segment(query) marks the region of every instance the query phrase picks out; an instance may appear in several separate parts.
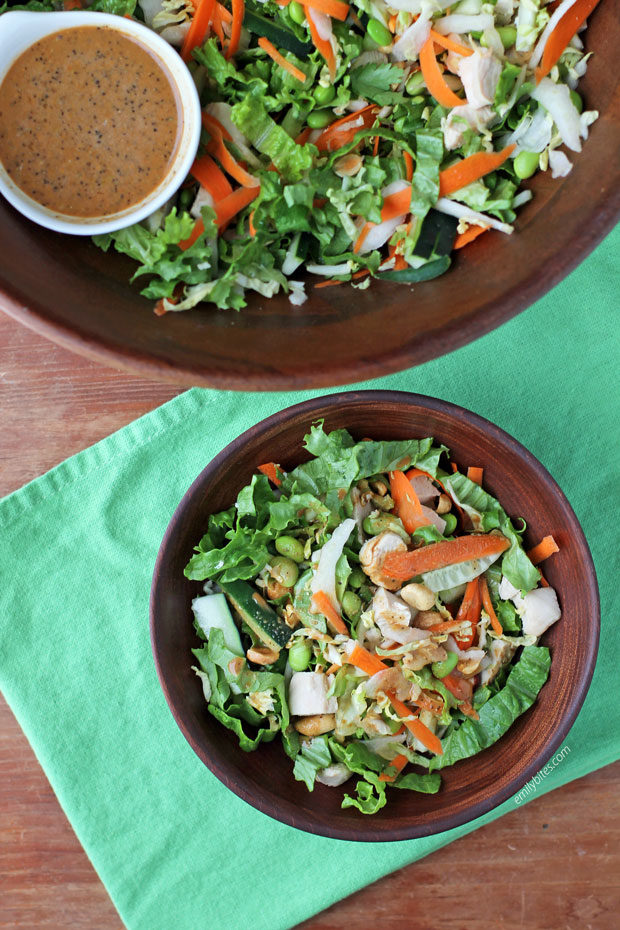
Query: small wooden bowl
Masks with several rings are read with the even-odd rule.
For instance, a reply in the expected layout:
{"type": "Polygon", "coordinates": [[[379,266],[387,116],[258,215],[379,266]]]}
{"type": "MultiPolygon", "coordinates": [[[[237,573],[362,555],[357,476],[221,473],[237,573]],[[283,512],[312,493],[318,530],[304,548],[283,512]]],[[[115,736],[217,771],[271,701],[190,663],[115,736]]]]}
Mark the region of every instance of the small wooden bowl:
{"type": "Polygon", "coordinates": [[[150,610],[152,648],[161,685],[175,719],[194,751],[220,780],[246,802],[270,816],[308,832],[345,840],[368,841],[396,841],[433,834],[475,819],[509,798],[538,772],[562,744],[584,700],[592,676],[598,648],[600,617],[596,575],[586,540],[569,502],[547,471],[525,448],[496,426],[469,411],[443,401],[405,392],[363,391],[320,397],[287,409],[264,420],[227,446],[199,475],[179,504],[163,539],[154,571],[150,610]],[[262,461],[277,461],[287,470],[309,457],[302,447],[303,437],[315,419],[324,417],[326,430],[346,427],[356,438],[393,439],[432,436],[449,447],[453,458],[463,468],[471,464],[484,467],[484,487],[500,500],[511,517],[523,516],[528,524],[525,539],[527,548],[552,533],[561,550],[544,564],[545,577],[558,593],[564,616],[542,638],[553,654],[550,675],[533,707],[515,722],[506,735],[491,748],[442,772],[442,787],[435,796],[388,789],[388,804],[372,818],[340,806],[344,789],[317,785],[311,794],[293,778],[291,763],[277,740],[247,755],[238,746],[237,739],[208,713],[199,679],[193,674],[191,648],[200,645],[192,626],[191,601],[203,588],[184,579],[183,569],[206,528],[209,515],[230,506],[262,461]]]}
{"type": "Polygon", "coordinates": [[[153,303],[138,294],[148,278],[129,284],[138,264],[114,251],[103,253],[89,241],[72,239],[36,227],[0,199],[0,309],[58,343],[103,363],[176,384],[240,390],[281,390],[324,387],[361,381],[410,367],[453,350],[495,328],[535,301],[575,267],[613,226],[620,211],[620,90],[615,63],[620,42],[620,18],[614,3],[601,3],[589,18],[585,41],[593,56],[579,88],[587,106],[600,112],[580,155],[569,153],[574,166],[569,176],[554,181],[547,172],[526,183],[534,192],[534,200],[519,211],[513,236],[491,231],[454,255],[453,267],[441,278],[412,287],[389,282],[375,282],[366,290],[353,290],[349,285],[316,290],[316,277],[308,276],[308,302],[294,309],[283,294],[268,301],[249,291],[247,309],[220,311],[211,306],[154,317],[153,303]]]}

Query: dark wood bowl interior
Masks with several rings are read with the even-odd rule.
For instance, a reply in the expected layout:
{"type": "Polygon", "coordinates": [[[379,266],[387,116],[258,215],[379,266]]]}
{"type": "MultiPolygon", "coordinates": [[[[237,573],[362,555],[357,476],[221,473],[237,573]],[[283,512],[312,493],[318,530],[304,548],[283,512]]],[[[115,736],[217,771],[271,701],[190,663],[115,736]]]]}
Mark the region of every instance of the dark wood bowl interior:
{"type": "Polygon", "coordinates": [[[4,201],[0,202],[0,308],[53,340],[100,361],[174,383],[244,390],[271,390],[332,386],[387,374],[444,354],[493,329],[537,299],[571,270],[611,228],[620,210],[620,90],[614,58],[620,43],[620,19],[613,4],[601,4],[592,15],[586,36],[587,48],[595,52],[581,86],[587,106],[601,112],[580,155],[572,155],[573,172],[560,181],[543,174],[530,183],[536,198],[520,211],[513,236],[490,232],[456,255],[453,268],[441,278],[413,287],[377,281],[366,291],[345,286],[308,291],[310,298],[301,308],[292,308],[285,295],[267,301],[255,295],[242,313],[207,307],[155,318],[151,302],[139,296],[140,285],[128,283],[137,265],[123,255],[101,253],[89,240],[55,234],[29,223],[4,201]]]}
{"type": "Polygon", "coordinates": [[[173,715],[192,748],[218,778],[245,801],[272,817],[309,832],[349,840],[400,840],[436,833],[476,818],[508,798],[536,774],[563,741],[585,698],[595,664],[599,633],[599,605],[595,571],[584,535],[569,503],[547,471],[526,449],[497,427],[469,411],[441,401],[414,394],[381,391],[348,393],[315,399],[283,411],[257,424],[224,449],[201,473],[182,500],[166,532],[156,564],[151,595],[151,640],[159,678],[173,715]],[[301,443],[313,420],[324,417],[326,429],[347,428],[358,438],[391,439],[430,436],[447,445],[460,466],[483,465],[485,488],[498,497],[510,515],[527,519],[526,545],[531,545],[552,533],[561,550],[545,564],[545,576],[558,592],[564,616],[542,639],[552,652],[551,675],[535,704],[495,746],[442,772],[442,786],[438,795],[422,795],[407,791],[390,791],[387,807],[371,818],[340,806],[344,789],[317,786],[312,794],[292,776],[292,765],[277,740],[249,755],[241,751],[233,734],[221,727],[207,711],[200,683],[191,670],[191,648],[200,644],[192,628],[191,599],[203,590],[201,584],[187,582],[182,571],[205,528],[209,514],[228,507],[262,461],[277,460],[287,469],[307,458],[301,443]]]}

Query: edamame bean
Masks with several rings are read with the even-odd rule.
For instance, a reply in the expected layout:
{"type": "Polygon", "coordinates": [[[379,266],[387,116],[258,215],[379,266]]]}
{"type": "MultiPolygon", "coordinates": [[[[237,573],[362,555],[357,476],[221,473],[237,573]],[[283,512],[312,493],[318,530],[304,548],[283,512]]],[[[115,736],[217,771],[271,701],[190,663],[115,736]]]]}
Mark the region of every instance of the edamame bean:
{"type": "Polygon", "coordinates": [[[411,95],[416,95],[425,88],[425,83],[421,70],[411,75],[408,79],[405,86],[406,92],[411,95]]]}
{"type": "Polygon", "coordinates": [[[363,528],[364,532],[371,536],[379,535],[381,532],[386,531],[394,532],[409,543],[410,538],[399,519],[391,514],[383,513],[370,514],[363,522],[363,528]]]}
{"type": "Polygon", "coordinates": [[[378,43],[373,40],[368,33],[365,33],[363,37],[362,43],[362,47],[364,51],[373,50],[377,50],[379,47],[378,43]]]}
{"type": "Polygon", "coordinates": [[[358,614],[362,606],[362,600],[352,591],[347,590],[344,594],[342,600],[342,607],[345,614],[350,618],[352,618],[358,614]]]}
{"type": "Polygon", "coordinates": [[[181,191],[179,198],[179,208],[183,210],[187,210],[191,205],[194,199],[195,195],[194,191],[190,188],[186,188],[181,191]]]}
{"type": "Polygon", "coordinates": [[[309,113],[307,117],[307,123],[310,128],[315,129],[322,129],[329,125],[334,120],[333,112],[329,109],[324,109],[320,110],[315,110],[309,113]]]}
{"type": "Polygon", "coordinates": [[[280,536],[275,541],[275,547],[278,553],[292,560],[297,563],[304,561],[304,546],[302,542],[294,537],[288,536],[280,536]]]}
{"type": "Polygon", "coordinates": [[[516,43],[517,31],[514,26],[497,26],[497,32],[505,49],[511,48],[516,43]]]}
{"type": "Polygon", "coordinates": [[[350,587],[356,589],[362,586],[366,581],[366,576],[362,570],[358,568],[354,568],[351,573],[348,580],[350,587]]]}
{"type": "Polygon", "coordinates": [[[582,99],[578,93],[574,90],[570,90],[570,98],[580,114],[582,113],[583,109],[583,103],[582,99]]]}
{"type": "Polygon", "coordinates": [[[298,672],[304,671],[308,666],[311,658],[312,652],[311,648],[308,642],[303,640],[299,640],[292,645],[288,653],[288,661],[293,671],[298,672]]]}
{"type": "Polygon", "coordinates": [[[290,558],[283,556],[279,556],[271,561],[271,576],[282,585],[287,588],[291,588],[297,581],[299,574],[297,563],[290,558]]]}
{"type": "Polygon", "coordinates": [[[378,20],[374,19],[369,19],[367,26],[367,33],[379,46],[383,47],[392,44],[393,38],[386,26],[378,20]]]}
{"type": "Polygon", "coordinates": [[[431,668],[433,674],[437,679],[442,679],[452,672],[458,661],[458,655],[455,653],[449,653],[443,661],[432,663],[431,668]]]}
{"type": "Polygon", "coordinates": [[[295,0],[291,0],[288,6],[288,9],[290,17],[296,24],[301,25],[303,24],[306,18],[303,6],[295,0]]]}
{"type": "Polygon", "coordinates": [[[522,151],[514,159],[513,165],[516,176],[521,179],[526,179],[531,177],[537,170],[539,163],[539,157],[538,153],[522,151]]]}
{"type": "Polygon", "coordinates": [[[456,528],[457,524],[457,517],[452,513],[448,513],[443,516],[446,525],[444,529],[444,537],[452,534],[456,528]]]}
{"type": "Polygon", "coordinates": [[[335,89],[333,85],[323,86],[319,84],[314,91],[314,97],[317,103],[321,106],[325,106],[331,103],[335,97],[336,93],[335,89]]]}

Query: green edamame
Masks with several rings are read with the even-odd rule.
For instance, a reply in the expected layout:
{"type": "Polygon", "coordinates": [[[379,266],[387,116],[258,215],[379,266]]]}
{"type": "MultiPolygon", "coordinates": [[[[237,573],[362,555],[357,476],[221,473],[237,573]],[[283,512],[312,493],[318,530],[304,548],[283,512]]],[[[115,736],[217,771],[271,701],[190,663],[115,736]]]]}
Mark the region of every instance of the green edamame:
{"type": "Polygon", "coordinates": [[[279,554],[293,560],[296,564],[304,561],[304,544],[299,540],[294,537],[288,536],[280,536],[275,541],[275,548],[279,554]]]}
{"type": "Polygon", "coordinates": [[[307,117],[307,123],[310,128],[315,129],[321,129],[326,127],[333,121],[334,117],[332,110],[328,109],[322,109],[320,110],[315,110],[310,112],[307,117]]]}
{"type": "Polygon", "coordinates": [[[375,536],[385,531],[393,532],[400,536],[404,541],[409,542],[411,538],[404,528],[400,519],[391,514],[380,512],[376,512],[366,517],[363,522],[363,528],[364,532],[371,536],[375,536]]]}
{"type": "Polygon", "coordinates": [[[373,41],[375,41],[379,46],[384,47],[392,44],[393,38],[386,26],[378,20],[374,19],[369,19],[367,26],[367,33],[373,41]]]}
{"type": "Polygon", "coordinates": [[[302,672],[308,667],[312,653],[311,647],[307,641],[299,640],[292,645],[288,653],[288,660],[292,670],[296,672],[302,672]]]}
{"type": "Polygon", "coordinates": [[[356,589],[361,587],[366,581],[366,576],[362,570],[358,568],[354,568],[351,573],[348,580],[350,587],[356,589]]]}
{"type": "Polygon", "coordinates": [[[458,655],[455,653],[449,653],[445,659],[439,662],[432,663],[431,668],[433,674],[437,679],[442,679],[452,672],[458,661],[458,655]]]}
{"type": "Polygon", "coordinates": [[[301,25],[303,24],[306,18],[305,11],[302,5],[295,0],[291,0],[288,6],[288,9],[290,17],[296,24],[301,25]]]}
{"type": "Polygon", "coordinates": [[[457,517],[452,513],[448,513],[442,516],[445,522],[444,537],[452,534],[456,528],[457,524],[457,517]]]}
{"type": "Polygon", "coordinates": [[[407,81],[405,88],[407,93],[413,96],[417,94],[424,89],[425,85],[424,78],[421,71],[418,71],[411,75],[407,81]]]}
{"type": "Polygon", "coordinates": [[[352,591],[347,590],[344,594],[342,600],[342,607],[345,614],[350,618],[352,618],[358,614],[362,606],[362,602],[359,596],[352,591]]]}
{"type": "Polygon", "coordinates": [[[179,208],[183,210],[187,210],[191,205],[195,197],[195,193],[189,188],[184,188],[181,192],[179,196],[179,208]]]}
{"type": "Polygon", "coordinates": [[[297,580],[299,575],[299,571],[297,563],[289,557],[279,556],[271,561],[271,576],[284,587],[289,588],[293,587],[297,580]]]}
{"type": "Polygon", "coordinates": [[[583,101],[579,94],[574,90],[570,90],[570,98],[576,108],[580,114],[583,112],[583,101]]]}
{"type": "Polygon", "coordinates": [[[513,26],[498,26],[497,30],[504,49],[508,49],[515,45],[517,35],[517,29],[513,26]]]}
{"type": "Polygon", "coordinates": [[[538,153],[522,151],[514,158],[513,165],[516,176],[521,179],[526,179],[531,177],[537,170],[539,163],[539,157],[538,153]]]}
{"type": "Polygon", "coordinates": [[[320,106],[326,106],[331,103],[335,97],[336,93],[335,89],[333,85],[324,86],[319,84],[314,90],[313,94],[316,101],[320,106]]]}

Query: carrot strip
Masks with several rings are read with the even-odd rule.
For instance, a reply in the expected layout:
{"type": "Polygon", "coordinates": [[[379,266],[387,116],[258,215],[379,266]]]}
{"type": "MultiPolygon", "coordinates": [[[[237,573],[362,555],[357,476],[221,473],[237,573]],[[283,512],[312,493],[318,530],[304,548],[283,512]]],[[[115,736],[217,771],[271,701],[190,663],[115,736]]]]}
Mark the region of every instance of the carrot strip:
{"type": "Polygon", "coordinates": [[[503,552],[510,546],[509,540],[499,534],[472,534],[427,545],[415,550],[406,552],[391,552],[387,554],[383,563],[383,573],[390,578],[397,580],[406,580],[425,572],[503,552]]]}
{"type": "Polygon", "coordinates": [[[81,0],[64,0],[63,5],[63,11],[69,11],[78,9],[82,9],[83,5],[81,0]]]}
{"type": "Polygon", "coordinates": [[[442,35],[431,29],[430,33],[430,37],[434,43],[444,49],[449,50],[464,56],[470,56],[473,54],[473,50],[465,46],[460,44],[446,36],[442,35]]]}
{"type": "Polygon", "coordinates": [[[302,70],[298,68],[290,62],[282,55],[278,51],[274,45],[268,39],[261,37],[258,41],[258,45],[278,64],[299,81],[305,83],[307,76],[302,70]]]}
{"type": "Polygon", "coordinates": [[[326,669],[325,674],[328,675],[336,673],[339,670],[341,666],[338,665],[334,663],[326,669]]]}
{"type": "Polygon", "coordinates": [[[211,23],[213,30],[219,40],[221,48],[224,48],[225,42],[225,38],[220,11],[220,5],[216,2],[211,23]]]}
{"type": "Polygon", "coordinates": [[[536,83],[546,76],[557,62],[569,43],[580,27],[597,5],[600,0],[579,0],[565,13],[547,39],[540,64],[535,71],[536,83]]]}
{"type": "Polygon", "coordinates": [[[559,551],[559,547],[552,536],[549,535],[543,538],[541,542],[526,553],[531,562],[536,565],[543,561],[553,554],[559,551]]]}
{"type": "Polygon", "coordinates": [[[481,486],[483,478],[483,473],[484,469],[482,467],[478,467],[470,466],[467,471],[467,478],[471,481],[481,486]]]}
{"type": "Polygon", "coordinates": [[[407,181],[411,182],[413,175],[413,159],[409,152],[403,151],[403,157],[405,162],[406,178],[407,181]]]}
{"type": "MultiPolygon", "coordinates": [[[[384,200],[381,212],[381,223],[390,220],[402,214],[410,213],[411,188],[407,187],[401,191],[387,196],[384,200]]],[[[354,253],[359,252],[369,232],[376,224],[367,221],[362,228],[353,248],[354,253]]]]}
{"type": "Polygon", "coordinates": [[[430,519],[424,515],[420,501],[410,482],[402,471],[396,471],[389,474],[391,495],[395,504],[395,512],[400,518],[407,532],[412,534],[418,527],[430,524],[430,519]]]}
{"type": "Polygon", "coordinates": [[[456,237],[453,247],[453,249],[458,249],[462,248],[468,244],[490,228],[490,226],[476,226],[472,225],[467,230],[456,237]]]}
{"type": "Polygon", "coordinates": [[[190,26],[182,44],[181,55],[183,61],[187,62],[190,60],[193,49],[197,46],[202,45],[208,30],[213,14],[215,4],[215,0],[197,0],[190,26]]]}
{"type": "Polygon", "coordinates": [[[440,197],[444,197],[481,178],[502,165],[514,150],[517,145],[513,144],[506,147],[500,152],[489,153],[485,152],[478,152],[468,157],[440,172],[440,197]]]}
{"type": "Polygon", "coordinates": [[[304,5],[307,20],[309,25],[312,41],[320,55],[323,57],[329,69],[331,80],[334,81],[336,74],[337,63],[332,46],[331,41],[327,39],[322,39],[312,16],[312,8],[306,5],[304,5]]]}
{"type": "Polygon", "coordinates": [[[316,145],[320,152],[327,151],[334,151],[351,141],[357,132],[371,127],[375,121],[375,117],[380,108],[375,104],[370,104],[355,112],[349,114],[332,123],[323,131],[314,144],[316,145]],[[352,123],[356,123],[361,117],[363,125],[354,125],[351,129],[342,128],[352,123]]]}
{"type": "Polygon", "coordinates": [[[219,160],[223,168],[237,181],[244,187],[249,188],[259,187],[260,183],[258,179],[249,173],[239,164],[226,147],[222,137],[211,139],[206,149],[219,160]]]}
{"type": "Polygon", "coordinates": [[[493,630],[500,636],[503,634],[503,629],[493,607],[490,596],[486,579],[484,575],[479,576],[479,584],[482,602],[484,608],[490,619],[493,630]]]}
{"type": "Polygon", "coordinates": [[[463,105],[464,101],[452,91],[444,79],[436,59],[432,37],[429,37],[420,52],[419,57],[422,73],[427,88],[430,94],[443,106],[450,108],[463,105]]]}
{"type": "Polygon", "coordinates": [[[322,288],[341,285],[346,282],[334,279],[329,279],[317,283],[313,286],[316,288],[322,288]]]}
{"type": "Polygon", "coordinates": [[[339,0],[312,0],[309,4],[314,9],[340,21],[346,20],[349,10],[349,5],[339,0]]]}
{"type": "Polygon", "coordinates": [[[461,624],[462,626],[462,621],[459,621],[455,618],[445,621],[434,624],[426,629],[433,634],[439,633],[452,632],[458,629],[461,624]]]}
{"type": "Polygon", "coordinates": [[[212,138],[216,139],[222,137],[228,141],[232,141],[232,137],[226,128],[214,117],[210,113],[203,111],[201,118],[202,123],[204,127],[209,133],[212,138]]]}
{"type": "Polygon", "coordinates": [[[481,599],[478,579],[474,579],[467,584],[464,596],[455,618],[456,621],[461,622],[468,620],[470,624],[469,632],[463,631],[460,633],[455,633],[455,639],[459,648],[463,650],[470,648],[475,640],[476,634],[476,625],[480,616],[481,606],[481,599]]]}
{"type": "Polygon", "coordinates": [[[395,773],[391,775],[386,773],[379,774],[379,780],[386,782],[393,782],[406,765],[408,761],[408,757],[399,753],[390,763],[390,767],[395,769],[395,773]]]}
{"type": "Polygon", "coordinates": [[[429,728],[416,718],[412,719],[404,719],[411,717],[414,712],[404,703],[398,699],[392,690],[386,693],[395,710],[403,720],[403,722],[413,735],[428,749],[437,755],[443,755],[443,749],[440,740],[429,728]]]}
{"type": "Polygon", "coordinates": [[[190,248],[194,243],[204,232],[204,224],[201,218],[196,221],[196,222],[190,235],[187,239],[179,242],[180,249],[184,251],[190,248]]]}
{"type": "Polygon", "coordinates": [[[351,653],[347,656],[345,655],[344,660],[349,664],[353,665],[363,671],[370,677],[379,672],[390,668],[377,657],[356,643],[351,653]]]}
{"type": "Polygon", "coordinates": [[[236,52],[238,48],[240,39],[245,10],[245,5],[244,0],[232,0],[232,16],[231,33],[229,42],[225,52],[225,58],[230,59],[236,52]]]}
{"type": "Polygon", "coordinates": [[[330,625],[339,633],[348,636],[349,631],[336,609],[333,605],[331,600],[325,591],[320,591],[313,594],[312,602],[325,617],[330,625]]]}
{"type": "Polygon", "coordinates": [[[462,711],[465,715],[475,720],[479,720],[479,715],[472,705],[470,701],[464,701],[460,703],[458,709],[462,711]]]}
{"type": "Polygon", "coordinates": [[[199,158],[195,160],[190,170],[190,174],[197,180],[202,187],[208,191],[215,202],[232,193],[232,188],[228,180],[209,154],[205,154],[199,158]]]}
{"type": "Polygon", "coordinates": [[[230,11],[221,3],[217,2],[218,13],[221,20],[229,24],[232,22],[232,15],[230,11]]]}
{"type": "Polygon", "coordinates": [[[301,145],[305,144],[308,140],[309,137],[313,130],[310,127],[306,127],[295,139],[296,144],[301,145]]]}
{"type": "Polygon", "coordinates": [[[278,473],[280,466],[272,462],[268,462],[257,466],[258,471],[265,475],[274,485],[279,486],[281,485],[281,479],[278,475],[278,473]]]}

